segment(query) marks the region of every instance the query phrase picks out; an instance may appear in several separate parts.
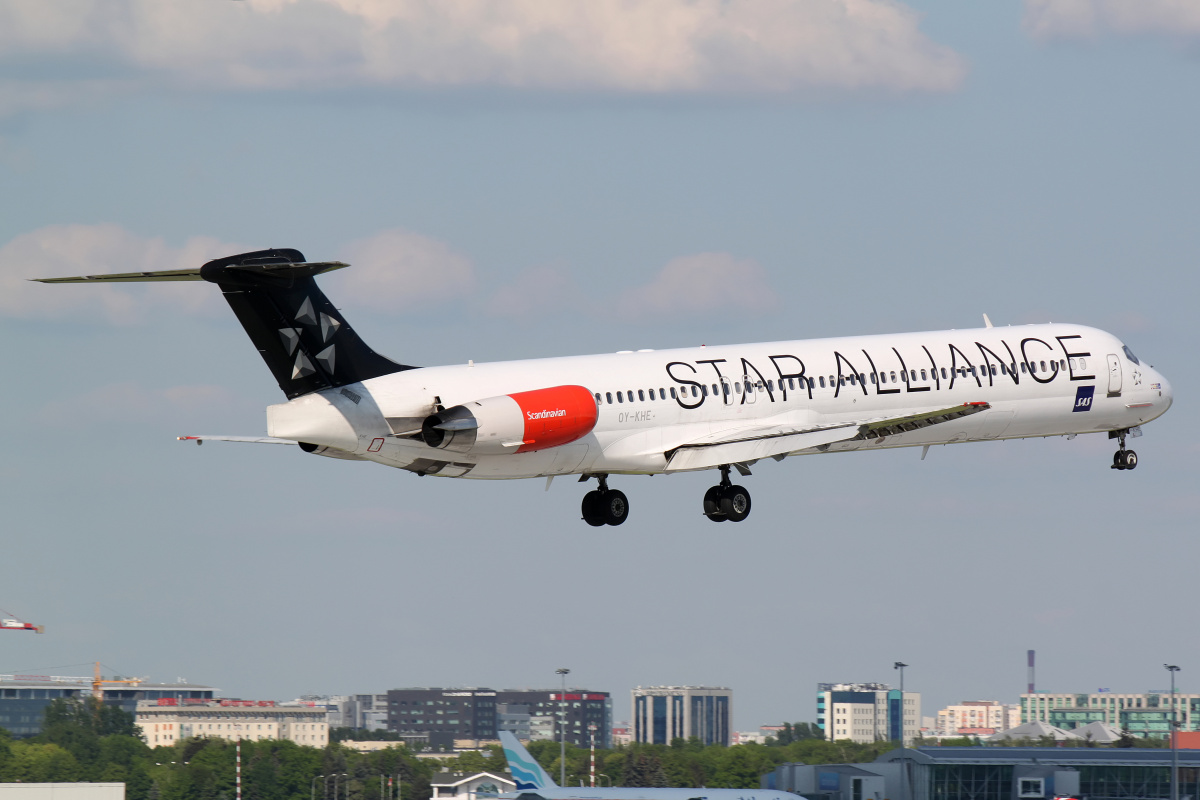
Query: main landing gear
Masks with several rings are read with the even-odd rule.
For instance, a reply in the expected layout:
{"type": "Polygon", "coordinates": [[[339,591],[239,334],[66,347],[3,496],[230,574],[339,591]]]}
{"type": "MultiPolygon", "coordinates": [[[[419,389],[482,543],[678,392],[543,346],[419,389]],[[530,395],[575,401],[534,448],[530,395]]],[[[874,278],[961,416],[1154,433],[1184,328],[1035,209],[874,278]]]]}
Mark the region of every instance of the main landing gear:
{"type": "Polygon", "coordinates": [[[1116,432],[1116,437],[1119,441],[1119,445],[1120,449],[1114,454],[1112,469],[1123,470],[1131,470],[1137,467],[1138,461],[1138,457],[1135,451],[1126,449],[1125,444],[1126,435],[1129,431],[1123,430],[1116,432]]]}
{"type": "MultiPolygon", "coordinates": [[[[623,523],[628,517],[629,505],[625,494],[618,490],[609,489],[607,485],[607,475],[596,475],[600,487],[596,490],[590,491],[584,495],[581,508],[584,521],[593,526],[611,525],[615,526],[623,523]]],[[[587,480],[589,476],[583,475],[580,480],[587,480]]]]}
{"type": "Polygon", "coordinates": [[[741,486],[731,484],[729,477],[730,465],[721,465],[721,484],[712,487],[704,494],[703,507],[705,515],[714,522],[721,522],[725,521],[740,522],[748,517],[751,509],[751,499],[748,490],[741,486]]]}

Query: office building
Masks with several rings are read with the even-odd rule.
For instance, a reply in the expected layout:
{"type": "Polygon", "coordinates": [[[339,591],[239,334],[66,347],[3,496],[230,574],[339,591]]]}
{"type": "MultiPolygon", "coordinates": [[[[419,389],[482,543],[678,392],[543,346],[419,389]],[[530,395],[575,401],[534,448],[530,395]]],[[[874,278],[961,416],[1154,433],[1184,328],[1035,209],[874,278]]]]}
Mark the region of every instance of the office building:
{"type": "Polygon", "coordinates": [[[817,703],[817,726],[823,731],[825,739],[830,741],[846,739],[859,743],[869,743],[877,741],[895,741],[909,744],[919,735],[920,707],[920,693],[896,691],[886,684],[874,683],[824,683],[818,684],[817,703]]]}
{"type": "Polygon", "coordinates": [[[182,739],[197,737],[221,738],[232,741],[289,740],[299,745],[324,748],[328,743],[327,710],[322,706],[280,706],[271,701],[222,700],[203,703],[176,704],[173,700],[139,702],[135,712],[135,720],[149,747],[170,746],[182,739]]]}
{"type": "Polygon", "coordinates": [[[970,736],[987,736],[1016,727],[1020,722],[1020,707],[1016,704],[1002,704],[997,701],[964,701],[960,704],[948,706],[938,711],[933,729],[934,735],[941,737],[970,736]]]}
{"type": "Polygon", "coordinates": [[[680,686],[637,687],[631,692],[633,712],[633,740],[639,743],[670,744],[673,740],[696,738],[706,745],[714,744],[729,745],[731,740],[731,690],[726,687],[680,686]]]}
{"type": "MultiPolygon", "coordinates": [[[[0,727],[9,731],[15,739],[37,735],[41,731],[45,708],[56,699],[81,700],[93,694],[93,677],[82,676],[15,675],[0,675],[0,727]]],[[[215,690],[211,687],[184,683],[160,684],[146,682],[119,688],[104,688],[104,702],[121,708],[131,714],[135,713],[139,701],[148,700],[171,699],[180,702],[203,702],[213,699],[215,690]]]]}
{"type": "Polygon", "coordinates": [[[608,748],[611,744],[611,701],[609,693],[570,688],[564,695],[554,690],[495,690],[484,688],[447,689],[439,688],[409,688],[392,690],[387,693],[387,729],[405,735],[419,735],[435,747],[451,747],[455,740],[495,740],[499,730],[511,730],[519,736],[528,731],[528,739],[556,739],[560,736],[559,717],[565,715],[562,730],[567,741],[581,747],[589,746],[593,725],[597,747],[608,748]]]}
{"type": "MultiPolygon", "coordinates": [[[[903,798],[907,800],[1051,800],[1057,798],[1120,798],[1124,800],[1159,800],[1170,796],[1172,753],[1167,749],[1123,748],[924,747],[890,751],[872,762],[857,764],[783,764],[761,778],[761,788],[786,791],[821,800],[866,800],[870,798],[903,798]]],[[[1179,751],[1179,797],[1200,797],[1200,751],[1179,751]]]]}
{"type": "MultiPolygon", "coordinates": [[[[1092,693],[1052,693],[1040,692],[1021,695],[1021,722],[1042,722],[1066,730],[1072,730],[1094,722],[1101,722],[1118,727],[1140,737],[1168,737],[1170,729],[1172,695],[1168,691],[1157,691],[1142,693],[1119,693],[1104,690],[1092,693]]],[[[1200,731],[1200,694],[1176,693],[1175,700],[1181,731],[1200,731]]]]}

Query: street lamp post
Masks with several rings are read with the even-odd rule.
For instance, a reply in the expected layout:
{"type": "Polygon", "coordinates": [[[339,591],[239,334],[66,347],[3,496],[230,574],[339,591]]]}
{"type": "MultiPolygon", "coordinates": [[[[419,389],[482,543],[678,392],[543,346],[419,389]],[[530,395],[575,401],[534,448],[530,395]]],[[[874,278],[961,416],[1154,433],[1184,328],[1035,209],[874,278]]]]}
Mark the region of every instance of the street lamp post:
{"type": "Polygon", "coordinates": [[[901,750],[901,787],[900,800],[907,800],[908,794],[908,777],[905,735],[905,709],[904,686],[904,670],[908,665],[897,660],[892,667],[900,672],[900,721],[899,725],[901,750]]]}
{"type": "MultiPolygon", "coordinates": [[[[315,781],[318,779],[324,779],[325,775],[318,775],[313,777],[310,783],[310,800],[315,800],[315,781]]],[[[322,799],[324,800],[324,794],[322,799]]]]}
{"type": "Polygon", "coordinates": [[[1172,758],[1171,783],[1171,800],[1179,800],[1178,787],[1178,752],[1177,743],[1178,729],[1175,681],[1175,674],[1180,670],[1180,666],[1164,664],[1164,668],[1169,671],[1171,684],[1171,738],[1170,742],[1172,758]]]}
{"type": "Polygon", "coordinates": [[[338,785],[340,777],[348,777],[348,774],[345,773],[333,774],[334,780],[334,785],[333,800],[337,800],[338,794],[338,785]]]}
{"type": "Polygon", "coordinates": [[[565,786],[565,738],[566,734],[565,705],[565,685],[566,675],[570,673],[570,669],[566,668],[559,668],[555,671],[561,678],[560,707],[559,723],[560,731],[560,786],[565,786]]]}

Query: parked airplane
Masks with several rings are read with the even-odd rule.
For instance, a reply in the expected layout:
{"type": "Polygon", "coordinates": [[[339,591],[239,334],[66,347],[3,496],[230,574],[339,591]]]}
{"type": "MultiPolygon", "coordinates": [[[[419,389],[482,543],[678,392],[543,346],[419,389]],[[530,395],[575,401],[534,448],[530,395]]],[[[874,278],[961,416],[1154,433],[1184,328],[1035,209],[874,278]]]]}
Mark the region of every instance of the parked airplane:
{"type": "Polygon", "coordinates": [[[558,786],[511,732],[501,731],[499,736],[516,788],[515,792],[500,796],[509,800],[804,800],[800,796],[789,792],[755,789],[663,788],[613,787],[598,788],[558,786]]]}
{"type": "Polygon", "coordinates": [[[588,525],[621,525],[628,517],[626,494],[609,486],[610,476],[719,469],[721,479],[703,497],[703,512],[712,521],[743,521],[751,511],[750,493],[730,480],[731,469],[745,477],[760,459],[901,447],[934,445],[998,439],[1104,433],[1120,442],[1111,468],[1130,471],[1139,461],[1125,441],[1168,409],[1173,399],[1168,381],[1110,333],[1081,325],[1053,324],[992,328],[943,331],[692,348],[420,368],[396,363],[369,349],[316,285],[315,276],[349,265],[339,262],[307,262],[297,249],[270,249],[213,260],[196,269],[43,279],[47,283],[205,280],[217,284],[289,400],[267,407],[267,437],[191,436],[199,443],[206,439],[297,444],[306,452],[334,458],[371,461],[427,476],[510,479],[577,475],[599,485],[584,495],[581,514],[588,525]]]}

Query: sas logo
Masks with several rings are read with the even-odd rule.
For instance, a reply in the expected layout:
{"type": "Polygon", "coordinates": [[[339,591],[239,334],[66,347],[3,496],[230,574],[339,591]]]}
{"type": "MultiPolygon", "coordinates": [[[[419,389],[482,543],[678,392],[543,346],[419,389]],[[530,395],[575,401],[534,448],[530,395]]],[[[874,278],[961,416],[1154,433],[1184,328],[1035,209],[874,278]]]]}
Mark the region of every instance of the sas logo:
{"type": "Polygon", "coordinates": [[[1089,411],[1091,409],[1095,387],[1093,386],[1081,386],[1078,387],[1073,410],[1075,412],[1089,411]]]}

